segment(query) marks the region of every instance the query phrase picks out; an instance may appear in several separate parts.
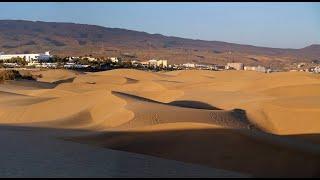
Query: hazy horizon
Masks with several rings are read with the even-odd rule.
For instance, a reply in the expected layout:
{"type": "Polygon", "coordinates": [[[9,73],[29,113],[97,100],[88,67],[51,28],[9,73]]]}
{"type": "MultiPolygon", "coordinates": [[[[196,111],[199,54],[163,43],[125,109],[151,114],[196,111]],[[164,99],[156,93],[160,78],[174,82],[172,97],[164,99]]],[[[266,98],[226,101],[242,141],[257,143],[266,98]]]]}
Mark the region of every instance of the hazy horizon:
{"type": "Polygon", "coordinates": [[[96,25],[105,27],[126,29],[146,32],[152,34],[159,34],[184,38],[211,41],[219,41],[264,47],[279,48],[288,48],[299,49],[314,44],[320,44],[320,20],[320,3],[64,3],[58,2],[56,3],[1,3],[0,10],[0,19],[5,20],[21,20],[55,22],[63,22],[96,25]]]}

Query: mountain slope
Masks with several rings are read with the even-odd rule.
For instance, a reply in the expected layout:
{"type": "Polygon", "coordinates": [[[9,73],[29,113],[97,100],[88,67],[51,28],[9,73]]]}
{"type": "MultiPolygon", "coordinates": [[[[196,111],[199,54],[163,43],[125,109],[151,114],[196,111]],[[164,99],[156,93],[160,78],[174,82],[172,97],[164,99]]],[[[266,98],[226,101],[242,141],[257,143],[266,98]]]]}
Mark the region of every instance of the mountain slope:
{"type": "Polygon", "coordinates": [[[0,51],[8,53],[36,52],[48,50],[55,54],[62,55],[80,55],[91,54],[95,56],[118,55],[127,53],[135,56],[142,60],[150,58],[168,58],[172,63],[191,62],[224,63],[232,61],[240,61],[249,64],[268,64],[268,65],[285,63],[295,61],[308,61],[316,59],[320,57],[320,45],[313,45],[300,49],[285,49],[260,47],[215,41],[206,41],[164,36],[159,34],[153,34],[116,28],[109,28],[93,25],[66,23],[13,20],[0,20],[0,51]]]}

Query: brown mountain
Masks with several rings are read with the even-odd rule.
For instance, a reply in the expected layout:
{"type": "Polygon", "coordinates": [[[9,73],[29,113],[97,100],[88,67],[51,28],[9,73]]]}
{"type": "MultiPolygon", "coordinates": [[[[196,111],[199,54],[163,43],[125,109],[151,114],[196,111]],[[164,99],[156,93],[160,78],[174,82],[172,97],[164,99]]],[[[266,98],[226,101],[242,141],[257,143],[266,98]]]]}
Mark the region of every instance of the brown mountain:
{"type": "Polygon", "coordinates": [[[116,28],[109,28],[93,25],[66,23],[13,20],[0,20],[0,51],[7,53],[40,52],[50,50],[52,54],[63,55],[71,55],[76,56],[90,54],[97,56],[131,55],[143,60],[151,58],[167,58],[171,63],[194,62],[213,63],[222,64],[232,61],[239,61],[248,64],[261,64],[275,66],[281,66],[288,63],[298,61],[308,61],[315,60],[320,58],[320,45],[313,45],[300,49],[285,49],[260,47],[215,41],[194,40],[176,37],[170,37],[161,35],[116,28]]]}

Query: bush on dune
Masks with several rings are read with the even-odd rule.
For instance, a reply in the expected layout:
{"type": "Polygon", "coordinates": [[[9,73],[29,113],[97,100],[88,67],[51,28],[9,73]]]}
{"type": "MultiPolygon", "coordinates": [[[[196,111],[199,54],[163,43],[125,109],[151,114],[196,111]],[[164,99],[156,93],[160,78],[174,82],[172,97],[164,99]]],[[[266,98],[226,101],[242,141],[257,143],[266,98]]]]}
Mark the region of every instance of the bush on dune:
{"type": "Polygon", "coordinates": [[[19,72],[22,77],[22,79],[33,80],[37,80],[37,78],[42,78],[42,74],[36,75],[31,74],[30,71],[22,71],[24,70],[20,71],[19,72]]]}
{"type": "Polygon", "coordinates": [[[20,79],[22,77],[18,71],[14,70],[3,70],[5,71],[1,71],[0,74],[0,80],[4,81],[5,80],[11,80],[20,79]]]}
{"type": "Polygon", "coordinates": [[[2,82],[6,80],[14,80],[23,79],[32,80],[36,80],[36,77],[31,74],[30,72],[26,72],[22,73],[16,70],[2,70],[4,71],[0,71],[0,82],[2,82]]]}

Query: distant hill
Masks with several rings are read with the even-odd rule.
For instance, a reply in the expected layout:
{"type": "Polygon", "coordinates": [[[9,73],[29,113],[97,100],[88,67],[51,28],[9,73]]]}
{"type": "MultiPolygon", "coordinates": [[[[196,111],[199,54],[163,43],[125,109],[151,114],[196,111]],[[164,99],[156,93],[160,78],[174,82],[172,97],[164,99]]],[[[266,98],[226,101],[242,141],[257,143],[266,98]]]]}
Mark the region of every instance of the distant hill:
{"type": "Polygon", "coordinates": [[[129,55],[145,61],[150,58],[166,58],[171,63],[196,62],[221,64],[232,61],[239,61],[248,64],[262,64],[274,66],[280,66],[287,63],[297,61],[312,61],[320,58],[320,45],[313,45],[300,49],[291,49],[269,48],[215,41],[194,40],[183,38],[165,36],[161,35],[116,28],[110,28],[99,26],[82,24],[32,21],[14,20],[0,20],[0,52],[13,53],[43,52],[49,50],[54,54],[63,55],[86,55],[91,54],[94,56],[109,56],[118,55],[116,56],[129,55]]]}

